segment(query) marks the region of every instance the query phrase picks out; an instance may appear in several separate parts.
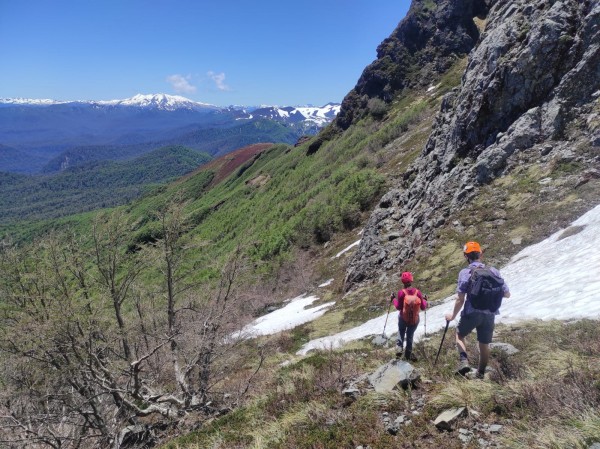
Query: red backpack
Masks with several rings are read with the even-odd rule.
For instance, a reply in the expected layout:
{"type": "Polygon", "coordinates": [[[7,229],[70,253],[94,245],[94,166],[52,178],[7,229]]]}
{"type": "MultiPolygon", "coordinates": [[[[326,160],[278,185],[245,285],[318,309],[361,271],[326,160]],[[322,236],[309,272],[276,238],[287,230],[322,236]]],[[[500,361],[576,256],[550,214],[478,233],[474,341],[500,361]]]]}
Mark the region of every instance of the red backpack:
{"type": "Polygon", "coordinates": [[[402,311],[402,317],[406,324],[410,326],[414,326],[418,323],[419,315],[421,304],[421,299],[417,295],[418,290],[415,289],[415,293],[411,295],[406,289],[403,289],[404,295],[404,299],[402,311]]]}

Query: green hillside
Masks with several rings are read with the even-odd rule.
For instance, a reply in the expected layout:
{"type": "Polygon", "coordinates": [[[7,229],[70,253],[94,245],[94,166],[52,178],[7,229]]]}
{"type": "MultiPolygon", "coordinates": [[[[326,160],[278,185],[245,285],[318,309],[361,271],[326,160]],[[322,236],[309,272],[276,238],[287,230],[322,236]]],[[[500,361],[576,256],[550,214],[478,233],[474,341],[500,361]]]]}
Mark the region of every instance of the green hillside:
{"type": "Polygon", "coordinates": [[[9,174],[2,174],[0,184],[0,224],[5,225],[19,221],[48,219],[101,208],[111,207],[128,202],[146,192],[152,187],[187,173],[210,160],[210,156],[184,147],[173,146],[160,148],[135,159],[121,162],[105,161],[94,162],[74,167],[52,175],[34,176],[17,176],[9,174]]]}
{"type": "Polygon", "coordinates": [[[399,176],[398,167],[406,167],[413,160],[427,136],[430,120],[443,94],[457,82],[462,62],[442,80],[442,85],[435,94],[423,97],[416,93],[401,97],[387,112],[383,121],[380,114],[368,116],[351,129],[323,144],[316,153],[308,155],[311,145],[318,137],[298,147],[276,146],[264,152],[256,159],[246,164],[230,177],[207,191],[205,187],[210,180],[206,173],[179,182],[158,195],[147,197],[125,208],[135,225],[132,231],[132,245],[161,238],[159,222],[152,217],[152,212],[173,201],[184,201],[188,227],[195,240],[210,243],[202,251],[202,256],[209,260],[225,259],[240,244],[246,255],[268,271],[278,268],[294,251],[322,245],[330,240],[338,233],[355,229],[363,222],[369,210],[380,197],[390,178],[399,176]],[[388,144],[404,134],[406,142],[400,146],[388,144]]]}
{"type": "MultiPolygon", "coordinates": [[[[64,161],[68,159],[71,167],[104,160],[119,161],[137,158],[155,148],[167,146],[181,146],[210,154],[213,158],[245,146],[261,142],[272,142],[293,144],[304,134],[304,130],[299,127],[290,126],[270,120],[254,120],[248,123],[243,122],[234,126],[220,126],[212,128],[197,127],[192,125],[174,132],[174,137],[165,140],[138,144],[99,145],[89,146],[77,146],[64,151],[45,164],[43,168],[43,173],[53,173],[59,171],[64,161]]],[[[7,147],[3,150],[0,145],[0,158],[10,159],[16,158],[18,152],[7,147]]]]}

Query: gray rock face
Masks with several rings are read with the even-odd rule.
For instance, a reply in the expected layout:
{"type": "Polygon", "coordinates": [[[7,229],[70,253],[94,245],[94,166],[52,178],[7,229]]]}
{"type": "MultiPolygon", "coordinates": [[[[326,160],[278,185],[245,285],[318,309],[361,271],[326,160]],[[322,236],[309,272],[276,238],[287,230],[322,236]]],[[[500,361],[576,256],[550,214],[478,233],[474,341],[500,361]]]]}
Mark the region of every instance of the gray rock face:
{"type": "Polygon", "coordinates": [[[399,385],[404,388],[418,380],[420,376],[419,372],[409,363],[405,361],[394,360],[382,366],[369,377],[369,380],[376,392],[381,393],[391,392],[399,385]]]}
{"type": "Polygon", "coordinates": [[[564,151],[580,144],[590,145],[599,127],[595,104],[600,88],[600,3],[575,0],[541,0],[537,2],[514,0],[508,1],[491,1],[485,30],[471,53],[461,86],[445,96],[425,149],[404,175],[404,179],[384,196],[372,214],[364,231],[361,243],[347,269],[345,281],[346,291],[361,282],[377,279],[385,272],[400,265],[433,239],[437,224],[446,222],[453,212],[462,210],[477,195],[480,188],[494,179],[509,173],[522,162],[520,158],[529,150],[539,148],[534,157],[564,157],[564,151]],[[582,130],[579,142],[570,134],[570,125],[576,123],[582,130]]]}

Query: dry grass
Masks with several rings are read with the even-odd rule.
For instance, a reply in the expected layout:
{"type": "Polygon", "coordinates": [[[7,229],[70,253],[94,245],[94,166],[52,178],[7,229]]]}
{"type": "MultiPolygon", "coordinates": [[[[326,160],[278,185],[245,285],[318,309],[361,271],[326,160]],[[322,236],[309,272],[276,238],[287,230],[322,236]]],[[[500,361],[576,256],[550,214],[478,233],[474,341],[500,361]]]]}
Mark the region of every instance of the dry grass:
{"type": "Polygon", "coordinates": [[[452,380],[446,383],[442,389],[430,400],[429,405],[439,411],[442,411],[449,408],[460,407],[466,407],[470,409],[479,410],[491,401],[494,395],[498,393],[498,389],[496,385],[486,382],[469,382],[461,378],[460,379],[452,380]]]}
{"type": "Polygon", "coordinates": [[[353,449],[360,445],[382,448],[478,447],[476,441],[480,437],[506,448],[556,449],[561,448],[583,449],[600,438],[600,325],[597,321],[584,320],[572,323],[534,321],[514,326],[498,326],[496,340],[513,344],[521,351],[512,357],[495,350],[490,364],[495,370],[484,382],[457,378],[453,373],[457,357],[453,343],[448,337],[436,368],[431,365],[442,334],[435,334],[430,341],[416,343],[415,351],[422,359],[416,364],[424,380],[411,390],[380,394],[366,390],[366,381],[360,384],[363,392],[356,402],[344,397],[341,392],[353,378],[372,371],[391,357],[390,350],[374,349],[364,342],[356,342],[353,349],[317,352],[284,367],[270,365],[271,375],[261,388],[256,399],[243,408],[215,421],[187,440],[174,442],[168,449],[235,448],[353,449]],[[471,430],[484,423],[503,425],[502,431],[497,436],[475,429],[476,438],[466,447],[458,437],[458,432],[440,433],[431,422],[444,409],[462,406],[469,408],[469,415],[456,425],[471,430]],[[402,426],[396,437],[387,432],[381,415],[385,410],[393,419],[402,414],[411,417],[411,425],[402,426]],[[417,400],[423,400],[425,404],[419,415],[412,414],[417,400]]]}

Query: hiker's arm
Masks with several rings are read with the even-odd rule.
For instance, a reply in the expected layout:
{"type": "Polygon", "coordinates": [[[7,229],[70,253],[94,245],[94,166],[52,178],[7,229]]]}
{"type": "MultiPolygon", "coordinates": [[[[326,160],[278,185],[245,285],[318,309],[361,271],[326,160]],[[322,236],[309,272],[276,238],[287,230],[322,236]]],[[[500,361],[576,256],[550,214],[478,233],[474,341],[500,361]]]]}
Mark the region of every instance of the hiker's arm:
{"type": "Polygon", "coordinates": [[[464,303],[466,294],[464,293],[459,292],[457,298],[455,302],[454,308],[452,313],[447,313],[446,316],[446,321],[450,321],[454,320],[462,308],[464,303]]]}
{"type": "Polygon", "coordinates": [[[502,287],[503,289],[503,297],[506,298],[510,298],[511,294],[508,286],[505,281],[502,287]]]}
{"type": "Polygon", "coordinates": [[[395,308],[398,310],[400,310],[400,298],[399,300],[400,295],[399,293],[396,295],[392,294],[391,297],[391,299],[395,308]]]}

